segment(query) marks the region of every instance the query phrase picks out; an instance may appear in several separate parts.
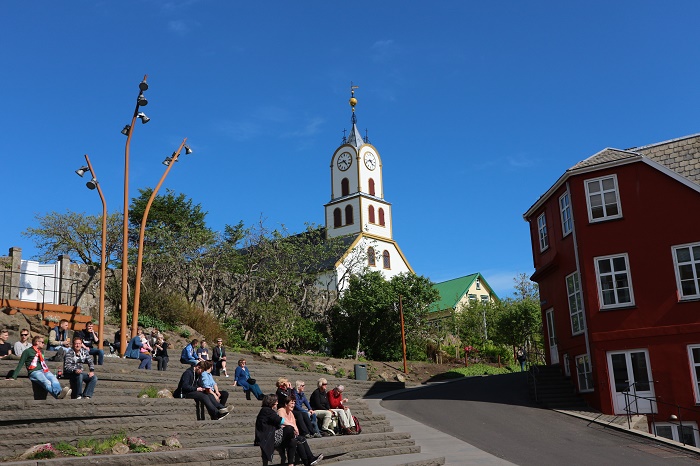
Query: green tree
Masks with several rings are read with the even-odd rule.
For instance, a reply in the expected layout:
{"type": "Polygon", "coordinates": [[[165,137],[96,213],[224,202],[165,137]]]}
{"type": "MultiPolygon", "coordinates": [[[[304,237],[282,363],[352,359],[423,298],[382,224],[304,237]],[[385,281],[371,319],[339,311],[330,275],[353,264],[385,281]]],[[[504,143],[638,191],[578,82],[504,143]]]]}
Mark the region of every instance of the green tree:
{"type": "MultiPolygon", "coordinates": [[[[65,213],[59,213],[54,211],[43,215],[39,214],[35,216],[38,226],[28,228],[21,234],[32,240],[39,253],[33,257],[38,261],[46,262],[56,260],[58,255],[67,254],[73,261],[90,265],[99,265],[101,258],[102,216],[95,216],[69,211],[65,213]]],[[[107,215],[107,230],[106,259],[107,265],[112,264],[117,260],[121,253],[121,226],[122,216],[117,213],[107,215]]]]}
{"type": "Polygon", "coordinates": [[[429,279],[409,273],[397,275],[389,281],[385,280],[379,271],[368,271],[350,277],[349,287],[343,293],[334,314],[334,349],[338,355],[343,355],[361,350],[370,358],[384,360],[400,360],[402,355],[400,313],[399,304],[400,299],[403,306],[405,328],[408,352],[412,358],[425,358],[426,341],[424,332],[425,322],[430,304],[438,298],[437,293],[429,279]]]}

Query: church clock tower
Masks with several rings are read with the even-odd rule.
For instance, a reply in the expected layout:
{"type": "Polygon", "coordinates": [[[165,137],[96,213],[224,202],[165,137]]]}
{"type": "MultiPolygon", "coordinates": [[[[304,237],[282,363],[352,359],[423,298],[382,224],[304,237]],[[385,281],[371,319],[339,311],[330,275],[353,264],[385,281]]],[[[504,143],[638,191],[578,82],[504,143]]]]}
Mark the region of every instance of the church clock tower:
{"type": "Polygon", "coordinates": [[[357,127],[357,118],[355,112],[357,101],[354,95],[357,86],[351,86],[351,97],[349,101],[352,109],[352,128],[348,137],[344,137],[342,143],[334,152],[330,163],[331,181],[331,199],[325,206],[325,217],[326,233],[329,238],[340,237],[346,239],[349,247],[345,254],[335,264],[332,282],[335,289],[342,291],[347,286],[349,275],[360,272],[364,268],[379,270],[387,280],[396,274],[413,271],[393,238],[392,205],[384,199],[383,172],[383,164],[378,150],[368,140],[363,139],[357,127]]]}
{"type": "Polygon", "coordinates": [[[382,172],[383,168],[381,158],[376,148],[363,139],[357,127],[355,108],[358,100],[353,96],[357,86],[351,86],[352,128],[348,138],[343,137],[343,144],[336,149],[331,160],[331,201],[325,205],[326,221],[326,228],[329,237],[342,236],[363,233],[390,240],[392,239],[392,227],[391,204],[384,199],[382,172]]]}

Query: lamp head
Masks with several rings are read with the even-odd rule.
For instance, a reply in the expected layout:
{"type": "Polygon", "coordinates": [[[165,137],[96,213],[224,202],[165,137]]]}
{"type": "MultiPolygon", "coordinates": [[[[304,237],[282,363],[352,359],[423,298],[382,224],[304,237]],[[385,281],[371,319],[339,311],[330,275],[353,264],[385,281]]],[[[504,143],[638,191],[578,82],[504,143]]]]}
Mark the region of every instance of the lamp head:
{"type": "Polygon", "coordinates": [[[75,171],[75,173],[81,177],[83,177],[85,172],[89,171],[89,167],[85,166],[82,167],[75,171]]]}
{"type": "Polygon", "coordinates": [[[145,106],[148,104],[148,100],[142,95],[144,94],[139,94],[137,101],[138,106],[145,106]]]}
{"type": "Polygon", "coordinates": [[[94,178],[91,179],[91,180],[86,183],[87,189],[88,187],[91,191],[92,190],[96,189],[97,185],[97,180],[94,178]]]}
{"type": "Polygon", "coordinates": [[[145,124],[150,121],[150,118],[147,117],[145,113],[141,112],[137,114],[137,118],[140,118],[142,122],[142,124],[145,124]]]}
{"type": "Polygon", "coordinates": [[[188,145],[184,145],[186,155],[192,154],[193,152],[193,151],[188,145]]]}
{"type": "Polygon", "coordinates": [[[131,126],[129,125],[125,125],[125,126],[121,131],[122,134],[126,136],[128,136],[130,129],[131,131],[131,126]]]}
{"type": "Polygon", "coordinates": [[[139,88],[142,92],[148,90],[148,86],[149,87],[145,79],[139,84],[139,88]]]}
{"type": "Polygon", "coordinates": [[[170,157],[166,157],[164,161],[162,163],[163,165],[168,166],[172,163],[172,158],[170,157]]]}

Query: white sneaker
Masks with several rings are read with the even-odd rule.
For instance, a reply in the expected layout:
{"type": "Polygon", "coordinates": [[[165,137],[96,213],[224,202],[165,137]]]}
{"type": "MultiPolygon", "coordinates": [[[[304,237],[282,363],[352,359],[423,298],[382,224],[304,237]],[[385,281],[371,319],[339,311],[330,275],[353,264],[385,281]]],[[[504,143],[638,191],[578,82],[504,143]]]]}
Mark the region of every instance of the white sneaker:
{"type": "Polygon", "coordinates": [[[76,399],[82,399],[82,396],[77,396],[76,399]]]}
{"type": "Polygon", "coordinates": [[[225,377],[228,378],[229,378],[229,376],[226,372],[225,377]]]}
{"type": "Polygon", "coordinates": [[[57,399],[63,399],[67,396],[70,396],[71,392],[72,394],[72,389],[68,386],[67,386],[63,388],[57,397],[57,399]]]}
{"type": "Polygon", "coordinates": [[[323,454],[319,454],[317,458],[312,462],[311,461],[311,466],[315,466],[319,464],[323,458],[324,457],[323,454]]]}

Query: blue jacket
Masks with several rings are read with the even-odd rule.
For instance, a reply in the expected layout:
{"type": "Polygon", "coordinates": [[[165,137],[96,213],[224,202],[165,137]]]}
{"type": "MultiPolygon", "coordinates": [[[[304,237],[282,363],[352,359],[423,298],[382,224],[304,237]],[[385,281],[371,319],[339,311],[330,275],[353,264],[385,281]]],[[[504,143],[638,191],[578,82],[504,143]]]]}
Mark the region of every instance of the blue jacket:
{"type": "Polygon", "coordinates": [[[239,386],[243,387],[244,390],[249,390],[250,386],[247,381],[251,377],[247,366],[242,367],[238,365],[235,370],[234,376],[234,380],[236,381],[239,386]]]}
{"type": "Polygon", "coordinates": [[[198,363],[199,359],[196,354],[192,344],[188,344],[183,350],[181,354],[180,362],[184,364],[189,364],[194,365],[198,363]]]}
{"type": "Polygon", "coordinates": [[[139,359],[140,349],[143,344],[138,336],[134,336],[128,343],[127,348],[125,352],[125,358],[139,359]]]}

